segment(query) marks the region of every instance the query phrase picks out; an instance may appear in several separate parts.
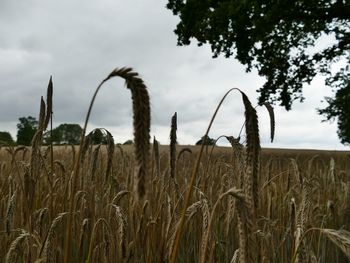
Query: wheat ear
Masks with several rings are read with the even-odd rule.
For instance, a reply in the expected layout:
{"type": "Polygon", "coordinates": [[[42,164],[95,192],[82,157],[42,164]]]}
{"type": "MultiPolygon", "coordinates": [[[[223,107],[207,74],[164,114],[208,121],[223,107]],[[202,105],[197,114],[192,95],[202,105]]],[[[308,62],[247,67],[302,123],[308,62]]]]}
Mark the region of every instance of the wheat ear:
{"type": "Polygon", "coordinates": [[[138,183],[137,184],[137,190],[139,197],[143,197],[145,193],[145,182],[146,176],[148,172],[149,158],[150,142],[150,122],[151,118],[150,113],[150,101],[148,92],[146,86],[143,81],[139,76],[138,73],[134,72],[131,68],[122,68],[120,69],[116,69],[110,73],[110,75],[103,81],[106,81],[111,78],[117,76],[121,77],[125,79],[127,88],[131,91],[132,96],[133,110],[134,141],[135,145],[135,154],[139,169],[137,172],[138,183]]]}
{"type": "Polygon", "coordinates": [[[59,224],[62,222],[63,218],[67,213],[66,212],[60,214],[53,220],[45,240],[44,245],[43,253],[43,257],[45,260],[45,262],[55,262],[54,247],[53,248],[54,244],[53,244],[55,237],[56,239],[56,235],[58,228],[59,224]]]}
{"type": "Polygon", "coordinates": [[[13,223],[13,218],[15,207],[16,201],[16,197],[17,195],[16,190],[11,197],[9,199],[8,206],[6,214],[6,217],[5,226],[7,234],[9,235],[11,231],[13,223]]]}
{"type": "Polygon", "coordinates": [[[247,201],[248,205],[252,212],[254,218],[255,218],[258,205],[258,180],[260,165],[260,153],[261,151],[259,135],[258,119],[257,114],[255,108],[251,104],[247,96],[241,91],[243,101],[245,108],[245,118],[246,140],[246,156],[245,165],[246,165],[244,177],[244,189],[247,195],[247,201]]]}
{"type": "Polygon", "coordinates": [[[270,103],[266,102],[265,101],[264,105],[268,111],[270,118],[270,136],[271,142],[273,142],[275,133],[275,118],[274,109],[270,103]]]}
{"type": "Polygon", "coordinates": [[[7,254],[6,255],[5,263],[16,263],[18,258],[18,253],[21,252],[23,253],[20,248],[21,244],[30,236],[30,234],[26,232],[25,232],[20,235],[11,243],[10,248],[7,254]]]}
{"type": "MultiPolygon", "coordinates": [[[[74,168],[71,190],[71,196],[73,196],[76,189],[78,174],[79,176],[81,161],[80,163],[81,154],[81,150],[84,144],[84,138],[94,102],[99,91],[105,82],[114,77],[118,76],[125,79],[127,88],[131,91],[133,107],[133,120],[134,132],[135,152],[136,160],[138,164],[138,168],[136,172],[138,181],[137,184],[137,189],[138,195],[141,199],[145,194],[145,182],[148,171],[150,140],[150,124],[151,120],[150,113],[150,101],[147,89],[142,79],[130,68],[117,68],[110,73],[99,85],[96,90],[90,103],[82,132],[80,145],[77,160],[75,163],[74,168]]],[[[64,263],[68,263],[69,261],[71,250],[71,240],[74,203],[71,198],[69,208],[68,226],[67,228],[65,242],[64,263]]]]}
{"type": "Polygon", "coordinates": [[[46,109],[46,114],[43,127],[44,127],[44,131],[48,126],[49,122],[52,115],[52,111],[53,105],[52,101],[53,95],[53,88],[52,77],[50,76],[49,82],[47,90],[46,109]]]}
{"type": "Polygon", "coordinates": [[[176,135],[177,127],[177,114],[175,111],[175,113],[172,117],[171,122],[170,141],[170,174],[171,178],[175,178],[176,172],[176,152],[177,134],[176,135]]]}

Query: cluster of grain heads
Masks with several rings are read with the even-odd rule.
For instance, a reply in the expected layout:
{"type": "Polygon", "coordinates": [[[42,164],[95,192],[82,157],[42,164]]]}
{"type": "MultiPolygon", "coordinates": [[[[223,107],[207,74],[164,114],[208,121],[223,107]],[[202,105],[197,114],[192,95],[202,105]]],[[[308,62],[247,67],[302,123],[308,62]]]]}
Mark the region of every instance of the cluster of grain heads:
{"type": "MultiPolygon", "coordinates": [[[[234,90],[238,90],[241,94],[245,110],[246,143],[246,154],[243,184],[243,189],[245,193],[248,214],[247,217],[252,219],[252,227],[248,234],[252,240],[250,251],[258,251],[257,245],[253,234],[256,227],[256,214],[258,203],[258,180],[260,165],[260,145],[258,121],[256,111],[252,106],[247,96],[241,90],[234,88],[228,91],[223,97],[219,103],[208,126],[207,130],[204,136],[205,139],[208,135],[214,120],[222,104],[229,93],[234,90]]],[[[205,142],[203,139],[200,151],[198,155],[197,160],[194,166],[189,187],[186,193],[184,208],[176,232],[175,240],[170,259],[170,262],[174,263],[176,260],[185,221],[185,216],[186,212],[192,192],[201,159],[205,142]]],[[[258,258],[258,252],[253,252],[251,260],[256,261],[258,258]]]]}

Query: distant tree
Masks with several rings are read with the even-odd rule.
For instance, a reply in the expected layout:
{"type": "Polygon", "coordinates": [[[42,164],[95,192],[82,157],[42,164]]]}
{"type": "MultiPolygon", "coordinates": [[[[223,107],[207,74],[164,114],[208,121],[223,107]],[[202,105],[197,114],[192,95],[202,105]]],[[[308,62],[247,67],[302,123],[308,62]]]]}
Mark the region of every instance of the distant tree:
{"type": "Polygon", "coordinates": [[[38,126],[38,122],[34,117],[30,116],[26,117],[23,117],[19,118],[19,122],[17,125],[17,144],[22,145],[26,145],[26,146],[30,145],[33,137],[36,131],[38,126]]]}
{"type": "Polygon", "coordinates": [[[91,138],[92,140],[92,144],[107,144],[107,135],[102,132],[101,129],[95,129],[93,133],[91,138]]]}
{"type": "Polygon", "coordinates": [[[12,137],[10,133],[6,131],[0,131],[0,144],[10,145],[14,145],[14,142],[12,137]]]}
{"type": "Polygon", "coordinates": [[[133,140],[128,140],[124,142],[123,145],[132,145],[134,143],[133,140]]]}
{"type": "Polygon", "coordinates": [[[60,125],[52,130],[52,138],[51,136],[51,132],[49,131],[45,133],[44,138],[44,142],[47,144],[51,143],[56,144],[71,144],[76,145],[80,143],[80,138],[82,130],[82,129],[79,124],[66,124],[66,123],[60,125]]]}
{"type": "Polygon", "coordinates": [[[203,136],[200,140],[196,142],[196,145],[201,145],[204,139],[205,142],[203,143],[206,145],[213,145],[215,144],[215,140],[211,138],[208,136],[203,136]]]}

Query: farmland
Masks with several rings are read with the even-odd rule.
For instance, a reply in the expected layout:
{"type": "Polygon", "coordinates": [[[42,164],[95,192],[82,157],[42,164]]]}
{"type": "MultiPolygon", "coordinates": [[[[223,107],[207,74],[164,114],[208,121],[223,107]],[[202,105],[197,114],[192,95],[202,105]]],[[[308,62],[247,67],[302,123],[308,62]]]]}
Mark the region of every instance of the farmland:
{"type": "MultiPolygon", "coordinates": [[[[70,200],[74,199],[74,214],[72,227],[71,262],[166,262],[174,241],[174,236],[184,204],[184,195],[189,183],[193,166],[199,151],[200,146],[177,146],[176,171],[174,178],[170,176],[170,159],[169,146],[152,147],[150,172],[145,183],[146,192],[142,201],[138,199],[135,189],[134,176],[136,165],[132,146],[115,147],[111,167],[107,174],[108,154],[105,146],[90,146],[84,157],[74,196],[70,197],[71,177],[77,154],[77,147],[63,146],[54,148],[54,166],[50,174],[50,147],[42,147],[35,185],[29,181],[31,148],[1,148],[1,174],[0,181],[1,195],[0,256],[10,262],[33,262],[40,259],[44,262],[63,262],[64,244],[70,200]]],[[[298,150],[262,149],[261,166],[258,185],[257,231],[245,235],[254,235],[261,262],[290,262],[296,250],[297,233],[312,228],[343,230],[350,230],[350,162],[349,152],[312,151],[298,150]]],[[[186,220],[178,254],[178,262],[198,262],[205,255],[205,262],[231,262],[240,244],[240,238],[238,203],[241,170],[236,149],[229,147],[208,147],[204,151],[189,206],[186,211],[186,220]]],[[[324,233],[317,231],[310,231],[301,242],[300,255],[307,262],[347,262],[344,252],[324,233]]]]}

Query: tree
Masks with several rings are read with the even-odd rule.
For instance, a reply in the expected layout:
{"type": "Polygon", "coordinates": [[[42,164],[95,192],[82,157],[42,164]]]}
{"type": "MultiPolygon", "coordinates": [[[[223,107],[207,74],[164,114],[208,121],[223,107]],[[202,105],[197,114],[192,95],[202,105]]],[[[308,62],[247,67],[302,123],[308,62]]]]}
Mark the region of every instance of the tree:
{"type": "Polygon", "coordinates": [[[36,131],[38,126],[38,122],[34,117],[30,116],[26,117],[23,117],[19,118],[19,122],[17,125],[17,144],[22,145],[26,145],[26,146],[30,145],[33,137],[36,131]]]}
{"type": "Polygon", "coordinates": [[[107,135],[102,132],[101,129],[95,129],[92,134],[91,140],[92,138],[92,144],[107,144],[107,135]]]}
{"type": "Polygon", "coordinates": [[[133,140],[128,140],[124,142],[123,145],[133,145],[134,144],[133,140]]]}
{"type": "Polygon", "coordinates": [[[343,143],[350,142],[350,115],[344,112],[350,107],[344,107],[344,101],[349,101],[350,87],[350,73],[348,52],[350,48],[350,3],[346,0],[336,0],[332,1],[320,0],[301,0],[291,1],[287,0],[271,1],[263,0],[259,1],[255,0],[250,1],[242,0],[233,1],[229,0],[169,0],[167,6],[174,14],[179,16],[180,20],[175,31],[178,37],[178,45],[190,45],[192,37],[197,39],[199,46],[206,43],[210,44],[214,58],[223,53],[227,58],[233,55],[245,66],[248,72],[255,68],[261,76],[266,77],[266,83],[257,91],[260,93],[259,102],[261,104],[267,101],[279,103],[289,111],[294,100],[304,101],[302,90],[305,83],[309,84],[318,73],[326,76],[326,85],[331,86],[335,93],[334,98],[325,98],[329,105],[324,109],[318,110],[320,114],[324,114],[329,121],[338,117],[338,134],[343,143]],[[326,36],[333,39],[326,48],[313,48],[315,44],[321,38],[326,36]],[[332,73],[331,67],[334,63],[340,61],[345,62],[338,72],[332,73]]]}
{"type": "Polygon", "coordinates": [[[204,143],[204,145],[213,145],[215,144],[215,140],[211,138],[208,136],[202,136],[200,140],[196,142],[196,145],[202,145],[203,140],[205,140],[204,143]]]}
{"type": "Polygon", "coordinates": [[[6,131],[0,131],[0,144],[10,145],[14,145],[14,142],[12,137],[10,133],[6,131]]]}
{"type": "Polygon", "coordinates": [[[80,143],[80,138],[82,130],[82,129],[79,124],[68,124],[64,123],[66,124],[61,124],[57,127],[52,130],[52,138],[51,136],[51,132],[49,131],[45,133],[44,138],[45,143],[48,144],[52,142],[54,144],[71,144],[76,145],[80,143]]]}

